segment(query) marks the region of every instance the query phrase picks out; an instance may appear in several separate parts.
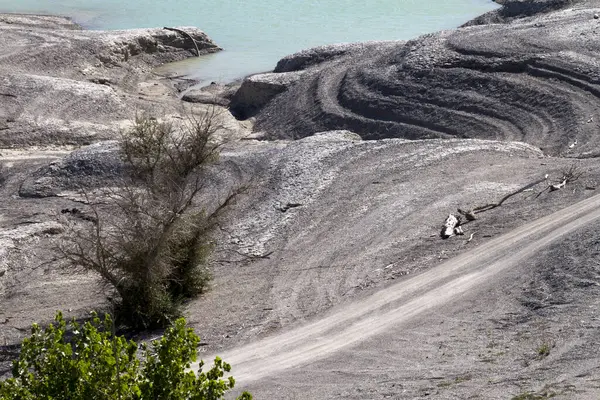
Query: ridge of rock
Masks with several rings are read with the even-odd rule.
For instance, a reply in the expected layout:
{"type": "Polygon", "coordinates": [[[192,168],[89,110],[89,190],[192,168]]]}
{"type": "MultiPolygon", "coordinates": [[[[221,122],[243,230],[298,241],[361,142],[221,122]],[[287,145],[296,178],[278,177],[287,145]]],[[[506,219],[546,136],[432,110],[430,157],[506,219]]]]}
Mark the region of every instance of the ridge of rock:
{"type": "Polygon", "coordinates": [[[167,77],[158,77],[151,72],[153,68],[165,63],[184,59],[196,55],[196,48],[201,55],[221,50],[205,33],[194,27],[181,27],[195,42],[187,36],[175,31],[159,28],[106,31],[86,31],[66,18],[49,16],[10,14],[0,14],[0,135],[0,146],[46,145],[57,144],[88,144],[96,140],[113,138],[136,110],[148,109],[176,99],[172,83],[167,77]],[[154,95],[163,96],[164,101],[155,102],[154,95]]]}
{"type": "Polygon", "coordinates": [[[597,135],[600,103],[600,65],[596,56],[599,51],[600,22],[594,16],[596,10],[587,3],[577,2],[578,8],[564,9],[565,2],[548,1],[508,2],[504,8],[523,3],[537,10],[538,14],[507,23],[471,26],[425,35],[407,42],[386,42],[366,43],[349,48],[336,49],[329,47],[304,51],[283,59],[275,70],[284,72],[302,71],[298,78],[272,96],[266,106],[257,112],[255,130],[266,133],[267,139],[298,139],[320,131],[346,129],[358,133],[365,139],[398,138],[416,139],[429,138],[473,138],[522,141],[542,148],[546,154],[585,157],[597,157],[600,139],[597,135]],[[570,145],[575,142],[579,143],[575,149],[570,145]],[[548,12],[558,6],[563,8],[548,12]]]}

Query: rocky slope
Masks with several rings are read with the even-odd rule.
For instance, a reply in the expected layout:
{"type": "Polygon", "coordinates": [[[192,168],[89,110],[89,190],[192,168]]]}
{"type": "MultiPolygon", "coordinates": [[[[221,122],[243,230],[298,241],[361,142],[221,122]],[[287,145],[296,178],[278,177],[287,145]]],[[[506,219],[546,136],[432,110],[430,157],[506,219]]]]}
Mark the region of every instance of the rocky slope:
{"type": "Polygon", "coordinates": [[[135,110],[149,109],[155,106],[157,94],[169,99],[174,97],[171,83],[151,74],[152,68],[163,63],[184,59],[195,54],[197,46],[201,54],[219,51],[219,47],[201,31],[195,28],[183,28],[194,38],[196,45],[187,37],[179,33],[162,29],[146,29],[104,32],[100,31],[84,31],[67,19],[55,17],[2,14],[0,18],[0,135],[0,144],[4,147],[23,145],[80,144],[113,137],[120,126],[130,119],[135,110]]]}
{"type": "Polygon", "coordinates": [[[466,23],[464,26],[495,23],[506,23],[518,19],[546,13],[568,7],[576,3],[583,3],[579,0],[494,0],[503,7],[484,14],[466,23]]]}
{"type": "MultiPolygon", "coordinates": [[[[95,308],[102,303],[103,296],[95,278],[63,271],[55,264],[46,264],[52,257],[50,240],[62,233],[61,210],[81,206],[78,188],[106,185],[121,172],[115,141],[124,127],[128,126],[138,113],[146,111],[178,121],[206,112],[206,106],[184,106],[178,98],[178,81],[154,73],[154,67],[173,61],[220,50],[218,46],[199,29],[190,27],[180,28],[194,39],[175,31],[157,28],[120,31],[85,31],[68,19],[59,17],[10,14],[0,14],[0,157],[0,328],[0,344],[12,344],[26,331],[18,330],[35,320],[44,321],[58,309],[72,309],[95,308]],[[79,146],[93,144],[84,150],[77,150],[79,146]]],[[[239,125],[222,110],[218,118],[222,133],[239,130],[239,125]]]]}
{"type": "MultiPolygon", "coordinates": [[[[398,138],[475,138],[524,141],[539,147],[548,154],[590,157],[598,155],[598,97],[600,86],[597,55],[599,49],[600,21],[593,17],[598,10],[585,3],[574,3],[572,8],[515,19],[509,23],[472,26],[423,36],[405,43],[375,43],[358,46],[337,46],[292,55],[281,61],[269,79],[280,81],[285,75],[291,83],[285,85],[286,91],[276,97],[257,114],[256,130],[263,131],[266,138],[301,138],[323,130],[346,129],[357,132],[365,139],[398,138]],[[569,147],[576,142],[576,149],[569,147]]],[[[572,2],[540,2],[539,9],[544,11],[572,2]]],[[[242,103],[234,105],[234,111],[242,112],[251,108],[242,103]]]]}
{"type": "MultiPolygon", "coordinates": [[[[252,137],[229,115],[221,115],[226,129],[248,139],[259,137],[278,140],[244,140],[227,144],[212,178],[209,198],[219,198],[244,185],[247,189],[231,207],[213,236],[217,245],[212,260],[213,281],[209,292],[188,304],[186,317],[203,338],[202,353],[212,354],[317,320],[331,311],[426,270],[525,223],[593,195],[600,182],[600,165],[597,160],[599,84],[596,2],[532,1],[506,1],[510,6],[458,30],[427,35],[408,42],[377,42],[328,46],[296,53],[281,60],[273,73],[249,77],[231,98],[231,110],[239,117],[255,116],[256,126],[252,137]],[[538,182],[465,226],[466,235],[441,240],[439,226],[449,213],[493,202],[533,182],[538,182]],[[547,183],[558,182],[573,164],[585,174],[565,189],[549,193],[547,183]]],[[[109,33],[84,32],[62,18],[1,15],[0,24],[0,78],[0,163],[6,166],[0,186],[0,352],[0,357],[25,335],[31,322],[48,322],[57,308],[77,317],[104,305],[104,293],[93,275],[57,267],[49,250],[64,231],[63,221],[78,222],[61,210],[83,207],[76,188],[108,185],[121,171],[114,139],[139,106],[180,118],[185,114],[171,81],[152,75],[152,66],[193,54],[192,46],[174,32],[151,30],[109,33]]],[[[331,357],[239,388],[252,390],[260,398],[487,398],[506,399],[529,392],[566,399],[599,397],[597,340],[600,330],[598,309],[597,226],[588,226],[500,277],[404,326],[345,349],[331,357]],[[551,353],[540,358],[538,348],[547,343],[551,353]]],[[[187,28],[208,52],[217,48],[199,32],[187,28]]],[[[189,98],[202,103],[221,89],[214,87],[189,98]]],[[[202,105],[184,108],[201,113],[202,105]]]]}

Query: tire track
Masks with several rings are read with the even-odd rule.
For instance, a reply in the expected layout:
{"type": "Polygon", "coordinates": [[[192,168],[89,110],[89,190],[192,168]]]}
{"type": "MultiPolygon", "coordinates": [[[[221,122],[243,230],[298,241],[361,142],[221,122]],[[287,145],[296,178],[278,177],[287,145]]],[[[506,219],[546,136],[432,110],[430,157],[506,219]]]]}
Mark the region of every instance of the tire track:
{"type": "MultiPolygon", "coordinates": [[[[222,358],[232,364],[236,380],[241,383],[247,383],[322,359],[342,349],[374,336],[411,319],[425,311],[453,301],[459,296],[487,283],[494,276],[517,265],[553,241],[595,220],[600,218],[600,195],[596,195],[543,218],[538,219],[448,261],[422,274],[384,289],[366,298],[337,309],[320,319],[302,326],[223,353],[222,358]]],[[[208,360],[215,357],[203,357],[208,360]]],[[[197,364],[191,367],[197,369],[197,364]]]]}

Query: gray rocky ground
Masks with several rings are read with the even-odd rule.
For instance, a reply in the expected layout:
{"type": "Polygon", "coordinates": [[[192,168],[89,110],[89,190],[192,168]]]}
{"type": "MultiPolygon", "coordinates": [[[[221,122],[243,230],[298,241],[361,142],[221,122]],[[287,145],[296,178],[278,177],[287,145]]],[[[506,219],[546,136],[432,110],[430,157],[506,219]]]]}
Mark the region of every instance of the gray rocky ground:
{"type": "MultiPolygon", "coordinates": [[[[219,197],[242,185],[247,186],[214,234],[218,244],[212,258],[213,281],[209,292],[187,305],[186,316],[203,338],[202,354],[218,353],[314,322],[398,282],[403,282],[461,254],[465,254],[517,227],[596,194],[600,178],[598,156],[598,32],[600,5],[596,2],[507,1],[504,9],[477,19],[462,29],[432,34],[406,42],[376,42],[309,49],[281,60],[273,73],[247,78],[237,92],[221,86],[189,92],[187,107],[181,104],[174,81],[151,74],[154,65],[192,55],[192,46],[174,32],[155,30],[108,33],[84,32],[63,18],[0,15],[0,163],[6,166],[0,194],[0,342],[9,348],[25,335],[31,322],[48,322],[57,308],[77,317],[104,304],[104,295],[94,275],[57,268],[46,249],[63,233],[61,209],[80,205],[77,185],[103,186],[121,172],[114,140],[139,109],[151,109],[179,119],[206,109],[205,103],[230,105],[233,114],[248,121],[237,121],[225,111],[220,116],[224,133],[245,139],[227,144],[215,173],[212,196],[219,197]],[[438,231],[448,213],[493,202],[533,182],[540,182],[464,226],[465,235],[442,240],[438,231]],[[573,164],[585,174],[559,191],[547,191],[573,164]]],[[[383,398],[506,399],[529,392],[566,399],[594,399],[600,397],[598,225],[591,223],[448,303],[384,333],[367,338],[328,357],[259,380],[238,383],[261,399],[328,398],[379,399],[383,398]]],[[[217,46],[197,31],[202,48],[212,52],[217,46]]]]}

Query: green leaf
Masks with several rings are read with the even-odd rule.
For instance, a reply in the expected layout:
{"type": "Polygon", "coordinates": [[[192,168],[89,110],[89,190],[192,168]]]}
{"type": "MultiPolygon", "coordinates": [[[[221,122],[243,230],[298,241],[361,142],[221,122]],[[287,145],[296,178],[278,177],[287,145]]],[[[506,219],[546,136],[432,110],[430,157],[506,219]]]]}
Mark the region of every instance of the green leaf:
{"type": "MultiPolygon", "coordinates": [[[[167,329],[161,339],[153,341],[151,346],[136,343],[121,336],[113,336],[113,320],[107,315],[102,322],[96,314],[92,314],[92,319],[81,326],[74,321],[67,324],[59,312],[54,323],[43,330],[37,325],[32,326],[32,336],[23,340],[21,353],[13,366],[13,377],[0,383],[0,400],[85,400],[89,399],[106,400],[120,399],[127,400],[159,399],[180,400],[213,400],[222,399],[226,392],[235,386],[234,378],[221,379],[232,367],[217,357],[208,373],[202,373],[202,360],[198,374],[188,370],[190,365],[196,358],[196,348],[200,338],[187,326],[184,319],[178,319],[172,327],[167,329]],[[137,357],[138,351],[143,353],[142,361],[137,357]],[[72,333],[71,339],[67,340],[69,328],[72,333]]],[[[250,394],[243,394],[240,399],[246,400],[251,399],[250,394]]]]}

